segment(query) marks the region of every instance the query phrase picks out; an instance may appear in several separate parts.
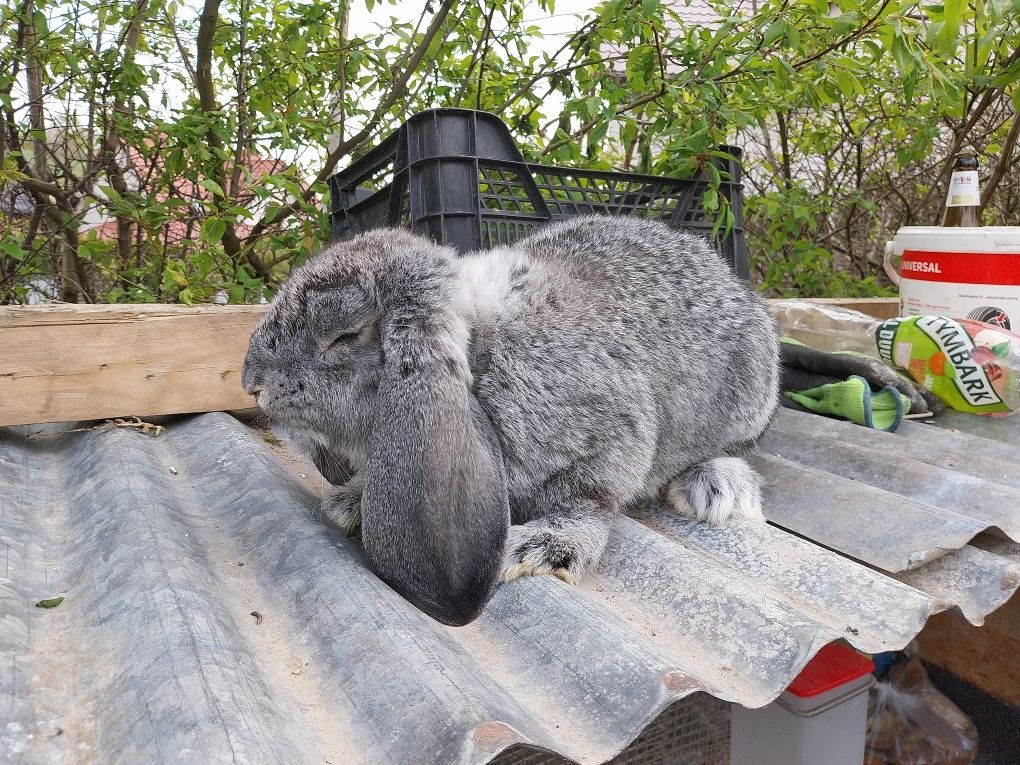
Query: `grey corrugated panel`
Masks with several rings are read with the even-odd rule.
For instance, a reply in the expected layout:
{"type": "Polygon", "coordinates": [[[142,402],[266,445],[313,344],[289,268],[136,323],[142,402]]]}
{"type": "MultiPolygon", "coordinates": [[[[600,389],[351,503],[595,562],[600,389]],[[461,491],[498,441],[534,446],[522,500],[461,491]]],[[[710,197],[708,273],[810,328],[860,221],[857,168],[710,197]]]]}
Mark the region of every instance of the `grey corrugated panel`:
{"type": "MultiPolygon", "coordinates": [[[[754,459],[765,478],[769,497],[767,517],[775,523],[887,571],[896,572],[921,565],[963,545],[980,532],[996,527],[1014,538],[1020,538],[1020,490],[1008,485],[1019,468],[1002,464],[996,452],[997,442],[930,429],[904,436],[871,432],[853,425],[788,411],[781,412],[754,459]],[[817,502],[822,497],[839,508],[837,514],[818,513],[817,502]],[[932,457],[917,459],[929,436],[932,457]],[[953,464],[953,470],[931,463],[953,464]],[[991,481],[1001,475],[1003,483],[991,481]],[[967,471],[983,473],[980,478],[967,471]]],[[[1006,457],[1014,448],[1002,444],[1006,457]]]]}
{"type": "Polygon", "coordinates": [[[812,438],[791,438],[778,423],[768,437],[760,443],[759,452],[770,454],[834,475],[838,475],[917,502],[971,518],[982,528],[998,527],[1012,538],[1020,538],[1020,490],[944,468],[934,467],[923,462],[902,456],[892,458],[887,454],[880,454],[868,447],[842,443],[837,439],[816,435],[812,438]]]}
{"type": "Polygon", "coordinates": [[[991,534],[984,534],[976,538],[972,541],[972,545],[979,548],[1008,559],[1020,566],[1020,543],[991,534]]]}
{"type": "Polygon", "coordinates": [[[975,416],[950,410],[931,423],[940,428],[948,430],[958,430],[964,433],[1008,444],[1015,447],[1020,445],[1020,415],[1014,415],[1006,417],[975,416]]]}
{"type": "Polygon", "coordinates": [[[933,599],[878,572],[774,527],[740,522],[721,528],[687,522],[661,506],[643,507],[640,518],[674,538],[704,568],[724,568],[748,583],[751,594],[769,595],[789,604],[837,637],[852,638],[859,649],[874,653],[904,645],[918,632],[935,608],[933,599]]]}
{"type": "MultiPolygon", "coordinates": [[[[720,529],[688,523],[657,507],[642,508],[638,519],[621,518],[598,571],[574,588],[548,576],[504,586],[482,616],[467,628],[443,628],[405,603],[367,570],[358,545],[317,520],[316,499],[261,441],[228,415],[212,414],[181,421],[156,438],[120,429],[27,440],[7,431],[0,439],[0,483],[3,487],[0,640],[0,753],[17,762],[135,762],[177,760],[198,762],[483,763],[516,743],[553,751],[580,762],[602,762],[618,752],[671,703],[697,691],[755,707],[777,696],[820,646],[841,637],[868,652],[903,646],[935,611],[956,604],[973,620],[1001,600],[1012,561],[989,550],[948,554],[938,575],[911,587],[775,527],[740,523],[720,529]],[[67,600],[55,610],[35,609],[34,601],[66,590],[67,600]],[[970,578],[954,582],[952,561],[970,578]],[[982,590],[982,571],[999,578],[982,590]]],[[[815,496],[815,511],[851,530],[859,498],[833,491],[815,496]]],[[[793,480],[825,474],[794,465],[793,480]]]]}
{"type": "Polygon", "coordinates": [[[39,710],[14,709],[17,730],[5,743],[8,752],[22,748],[27,762],[48,762],[57,751],[94,762],[204,761],[208,753],[222,753],[222,759],[300,761],[306,750],[296,727],[286,732],[287,711],[268,687],[248,643],[237,630],[223,588],[217,586],[208,542],[216,537],[203,508],[163,463],[161,445],[151,438],[121,431],[66,437],[65,448],[52,441],[44,446],[45,460],[24,450],[24,481],[4,515],[3,540],[38,540],[12,573],[19,594],[12,633],[23,633],[13,653],[15,682],[29,692],[29,702],[48,708],[39,726],[39,710]],[[33,608],[33,601],[66,592],[66,602],[52,611],[33,608]]]}
{"type": "MultiPolygon", "coordinates": [[[[790,436],[795,435],[810,441],[817,437],[835,439],[842,444],[860,446],[888,461],[894,462],[906,458],[1020,490],[1020,445],[1020,436],[1011,444],[993,441],[973,435],[911,422],[903,422],[895,433],[886,433],[863,428],[851,423],[783,409],[777,415],[775,427],[790,436]]],[[[982,427],[984,418],[970,415],[964,424],[974,428],[982,427]]]]}
{"type": "Polygon", "coordinates": [[[971,545],[967,545],[922,567],[894,575],[897,580],[937,598],[940,608],[957,607],[970,622],[976,625],[983,625],[984,617],[1005,603],[1016,590],[1020,581],[1020,566],[1015,560],[971,545]]]}
{"type": "Polygon", "coordinates": [[[768,519],[780,526],[856,559],[890,572],[896,572],[915,567],[963,546],[977,534],[987,528],[987,524],[962,514],[927,505],[897,494],[766,453],[757,453],[750,460],[763,476],[765,513],[768,519]]]}

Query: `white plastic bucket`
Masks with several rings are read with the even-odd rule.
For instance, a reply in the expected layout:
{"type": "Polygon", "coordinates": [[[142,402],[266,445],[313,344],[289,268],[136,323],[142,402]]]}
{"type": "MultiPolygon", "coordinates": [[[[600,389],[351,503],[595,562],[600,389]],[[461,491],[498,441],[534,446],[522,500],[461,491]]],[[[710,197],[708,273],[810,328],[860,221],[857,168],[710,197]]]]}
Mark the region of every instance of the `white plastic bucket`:
{"type": "Polygon", "coordinates": [[[873,661],[841,643],[830,643],[819,651],[783,694],[771,704],[759,709],[748,709],[735,705],[731,709],[730,762],[734,765],[860,765],[864,759],[869,688],[874,684],[873,661]]]}
{"type": "Polygon", "coordinates": [[[886,246],[885,268],[891,279],[900,287],[900,315],[942,315],[957,318],[969,318],[1015,330],[1020,329],[1020,227],[977,227],[969,228],[903,227],[886,246]]]}

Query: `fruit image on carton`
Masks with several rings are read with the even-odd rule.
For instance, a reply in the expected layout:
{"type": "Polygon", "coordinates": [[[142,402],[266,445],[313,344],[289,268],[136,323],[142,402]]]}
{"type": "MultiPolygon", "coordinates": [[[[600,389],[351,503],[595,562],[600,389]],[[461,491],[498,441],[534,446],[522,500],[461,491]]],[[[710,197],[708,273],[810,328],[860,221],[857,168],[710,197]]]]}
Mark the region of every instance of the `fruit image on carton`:
{"type": "Polygon", "coordinates": [[[998,326],[967,319],[954,320],[945,316],[911,316],[885,321],[874,332],[879,353],[888,364],[906,371],[914,380],[933,392],[955,410],[980,414],[1006,415],[1020,409],[1020,337],[998,326]]]}

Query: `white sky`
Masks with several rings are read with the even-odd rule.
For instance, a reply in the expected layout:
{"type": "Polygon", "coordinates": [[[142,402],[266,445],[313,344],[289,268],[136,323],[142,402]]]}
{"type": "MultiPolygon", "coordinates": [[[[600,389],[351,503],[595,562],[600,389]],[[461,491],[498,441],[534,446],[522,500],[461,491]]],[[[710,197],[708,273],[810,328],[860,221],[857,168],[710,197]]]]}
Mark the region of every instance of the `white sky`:
{"type": "MultiPolygon", "coordinates": [[[[581,25],[578,15],[589,11],[598,4],[598,0],[556,0],[554,12],[550,14],[542,9],[536,0],[528,0],[522,23],[539,27],[544,38],[534,41],[534,49],[552,54],[561,47],[567,36],[573,33],[581,25]]],[[[391,3],[386,0],[377,0],[371,12],[367,11],[363,0],[352,0],[350,23],[351,32],[356,35],[367,35],[384,31],[391,26],[391,18],[412,23],[418,20],[423,8],[423,0],[397,0],[391,3]]],[[[168,104],[179,104],[184,97],[183,90],[173,77],[168,77],[150,89],[150,102],[158,109],[164,93],[168,104]]],[[[320,149],[284,152],[286,161],[305,160],[306,167],[316,165],[320,149]]],[[[555,116],[562,102],[562,96],[553,93],[543,109],[550,116],[555,116]]],[[[183,6],[197,12],[199,5],[196,0],[183,0],[183,6]]],[[[72,103],[67,106],[73,111],[84,108],[84,104],[72,103]]],[[[60,110],[52,103],[49,108],[51,116],[60,110]]],[[[446,106],[436,102],[435,107],[446,106]]],[[[437,6],[440,0],[432,0],[437,6]]]]}
{"type": "MultiPolygon", "coordinates": [[[[600,0],[556,0],[554,10],[551,14],[543,10],[536,0],[530,0],[526,5],[522,23],[538,26],[543,36],[533,44],[536,49],[552,55],[563,45],[565,38],[575,32],[581,23],[578,14],[584,14],[596,6],[600,0]]],[[[383,31],[391,25],[391,19],[406,23],[417,22],[423,8],[422,0],[398,0],[392,3],[383,0],[377,1],[371,12],[367,11],[363,0],[353,0],[349,22],[351,35],[368,35],[383,31]]],[[[556,115],[563,101],[562,94],[554,93],[546,100],[544,112],[551,117],[556,115]]],[[[441,107],[447,104],[437,103],[433,107],[441,107]]]]}
{"type": "MultiPolygon", "coordinates": [[[[522,23],[538,26],[544,38],[535,41],[535,48],[552,55],[563,45],[565,38],[575,32],[581,23],[578,14],[583,14],[596,6],[600,0],[556,0],[554,10],[551,14],[543,10],[536,0],[528,0],[522,23]]],[[[386,0],[377,0],[371,12],[366,9],[364,0],[352,0],[349,22],[351,35],[368,35],[384,31],[392,25],[391,19],[406,23],[415,23],[423,11],[423,0],[397,0],[391,3],[386,0]]],[[[307,167],[314,167],[320,158],[321,153],[318,148],[303,152],[285,152],[287,161],[300,160],[307,167]]],[[[554,93],[547,100],[544,111],[551,117],[556,116],[564,100],[561,94],[554,93]]],[[[434,107],[447,106],[442,103],[434,103],[434,107]]],[[[436,6],[440,0],[431,0],[436,6]]]]}
{"type": "MultiPolygon", "coordinates": [[[[554,13],[550,15],[541,9],[535,0],[531,0],[526,7],[523,23],[534,24],[542,30],[545,39],[537,45],[551,54],[563,43],[562,36],[571,34],[578,26],[577,14],[586,12],[598,4],[596,0],[556,0],[554,13]]],[[[383,0],[375,5],[371,14],[366,10],[363,0],[356,0],[352,5],[349,21],[351,32],[355,34],[365,34],[377,31],[380,27],[384,28],[389,17],[395,17],[398,21],[411,22],[417,20],[423,8],[421,0],[410,1],[400,0],[390,4],[383,0]]]]}

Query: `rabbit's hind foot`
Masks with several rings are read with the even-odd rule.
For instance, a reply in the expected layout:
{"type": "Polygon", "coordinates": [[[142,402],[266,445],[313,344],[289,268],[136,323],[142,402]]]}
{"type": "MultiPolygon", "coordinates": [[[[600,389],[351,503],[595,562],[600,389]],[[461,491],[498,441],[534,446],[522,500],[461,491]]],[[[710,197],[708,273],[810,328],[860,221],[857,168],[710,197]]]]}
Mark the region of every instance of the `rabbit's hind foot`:
{"type": "Polygon", "coordinates": [[[506,543],[501,580],[507,582],[526,576],[552,575],[569,584],[574,584],[597,562],[607,543],[611,522],[611,512],[597,507],[590,500],[581,500],[567,511],[562,510],[526,523],[510,527],[506,543]]]}
{"type": "Polygon", "coordinates": [[[668,502],[676,512],[687,517],[714,525],[721,525],[733,516],[740,516],[759,522],[765,521],[762,511],[760,478],[745,460],[733,457],[720,457],[692,466],[669,482],[666,494],[668,502]]]}

